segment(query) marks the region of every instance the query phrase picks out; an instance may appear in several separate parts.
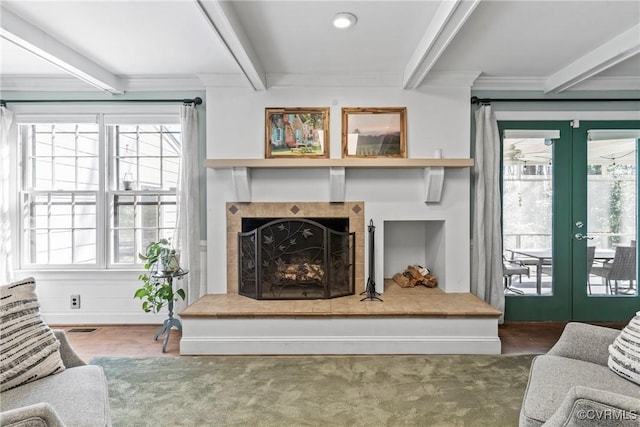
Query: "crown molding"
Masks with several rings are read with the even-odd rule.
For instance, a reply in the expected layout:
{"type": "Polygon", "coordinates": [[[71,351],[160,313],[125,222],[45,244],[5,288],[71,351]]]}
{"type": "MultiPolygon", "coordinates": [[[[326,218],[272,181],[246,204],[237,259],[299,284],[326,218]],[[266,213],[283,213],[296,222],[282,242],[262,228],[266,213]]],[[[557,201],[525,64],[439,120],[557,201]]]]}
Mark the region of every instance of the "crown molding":
{"type": "MultiPolygon", "coordinates": [[[[403,76],[399,73],[387,72],[385,73],[358,73],[350,75],[336,74],[294,74],[272,73],[266,75],[267,87],[401,87],[403,76]]],[[[132,76],[128,78],[121,78],[127,91],[199,90],[209,87],[238,87],[247,88],[251,87],[244,76],[239,74],[199,74],[195,76],[132,76]]],[[[546,77],[530,77],[526,78],[506,77],[478,77],[481,72],[452,72],[432,71],[419,87],[469,87],[473,90],[512,90],[543,91],[546,77]]],[[[0,75],[0,91],[54,91],[97,92],[96,88],[78,79],[64,75],[0,75]]],[[[640,90],[640,77],[593,77],[576,85],[568,91],[601,90],[640,90]]]]}
{"type": "Polygon", "coordinates": [[[438,71],[432,71],[423,79],[421,85],[418,87],[460,87],[471,88],[480,75],[482,71],[458,71],[454,72],[438,71]]]}
{"type": "Polygon", "coordinates": [[[402,81],[402,74],[394,72],[366,72],[364,73],[351,73],[347,74],[341,73],[307,74],[268,73],[266,79],[268,88],[277,87],[401,87],[402,81]]]}
{"type": "MultiPolygon", "coordinates": [[[[529,77],[525,78],[511,77],[479,77],[472,86],[473,90],[514,90],[544,91],[547,77],[529,77]]],[[[592,90],[596,91],[601,90],[640,90],[640,77],[592,77],[576,85],[571,89],[566,92],[581,90],[592,90]]]]}
{"type": "Polygon", "coordinates": [[[85,82],[75,78],[64,75],[0,75],[0,90],[7,91],[65,91],[96,92],[99,90],[85,82]]]}
{"type": "MultiPolygon", "coordinates": [[[[0,90],[7,91],[63,91],[86,92],[96,92],[96,88],[81,80],[64,75],[2,75],[0,78],[0,90]]],[[[120,79],[124,84],[125,91],[152,91],[175,90],[203,90],[204,86],[201,80],[197,77],[185,76],[134,76],[127,78],[120,79]]]]}
{"type": "Polygon", "coordinates": [[[168,75],[166,76],[133,76],[123,79],[126,83],[126,89],[130,91],[145,91],[168,90],[203,90],[204,86],[201,80],[197,76],[187,75],[168,75]]]}
{"type": "Polygon", "coordinates": [[[229,74],[217,73],[203,73],[197,75],[198,78],[205,87],[231,87],[250,88],[252,87],[250,83],[244,75],[240,73],[229,74]]]}
{"type": "Polygon", "coordinates": [[[473,90],[530,90],[539,91],[543,90],[546,79],[545,77],[494,77],[480,76],[474,83],[472,87],[473,90]]]}

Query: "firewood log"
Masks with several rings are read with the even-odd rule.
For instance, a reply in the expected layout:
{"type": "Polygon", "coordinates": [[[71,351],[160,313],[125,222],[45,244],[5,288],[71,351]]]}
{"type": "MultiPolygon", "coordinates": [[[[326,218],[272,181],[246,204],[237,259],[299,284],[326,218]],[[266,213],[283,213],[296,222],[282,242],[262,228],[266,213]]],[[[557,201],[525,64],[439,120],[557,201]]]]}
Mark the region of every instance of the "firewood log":
{"type": "Polygon", "coordinates": [[[398,284],[400,286],[404,288],[405,287],[409,287],[410,285],[410,279],[406,277],[403,274],[399,273],[395,273],[393,277],[394,282],[398,284]]]}

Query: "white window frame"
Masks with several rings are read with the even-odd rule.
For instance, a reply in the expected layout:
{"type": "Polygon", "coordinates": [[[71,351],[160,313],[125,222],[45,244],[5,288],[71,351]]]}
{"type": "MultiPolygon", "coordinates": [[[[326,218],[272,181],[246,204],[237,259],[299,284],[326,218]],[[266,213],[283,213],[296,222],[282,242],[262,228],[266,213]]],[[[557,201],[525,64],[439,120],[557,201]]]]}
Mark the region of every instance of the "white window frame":
{"type": "MultiPolygon", "coordinates": [[[[113,194],[122,194],[113,185],[113,163],[108,156],[112,149],[107,133],[107,126],[114,124],[179,124],[178,107],[174,104],[143,105],[137,104],[105,104],[88,105],[78,104],[17,104],[11,107],[16,116],[15,124],[19,125],[33,123],[57,123],[92,122],[98,124],[99,133],[98,161],[100,166],[96,205],[96,264],[38,264],[26,262],[23,232],[24,228],[22,203],[24,199],[25,159],[24,147],[21,140],[16,144],[17,149],[12,156],[17,173],[12,183],[17,190],[12,209],[12,234],[14,238],[14,245],[16,255],[13,260],[15,271],[94,271],[141,270],[141,265],[112,263],[110,251],[112,244],[110,234],[112,223],[111,218],[113,214],[112,208],[113,194]]],[[[155,191],[151,192],[137,191],[141,194],[153,194],[164,193],[175,196],[176,191],[155,191]]],[[[61,193],[83,193],[81,190],[62,190],[61,193]]],[[[55,194],[55,190],[44,192],[55,194]]],[[[19,131],[15,135],[19,139],[19,131]]]]}

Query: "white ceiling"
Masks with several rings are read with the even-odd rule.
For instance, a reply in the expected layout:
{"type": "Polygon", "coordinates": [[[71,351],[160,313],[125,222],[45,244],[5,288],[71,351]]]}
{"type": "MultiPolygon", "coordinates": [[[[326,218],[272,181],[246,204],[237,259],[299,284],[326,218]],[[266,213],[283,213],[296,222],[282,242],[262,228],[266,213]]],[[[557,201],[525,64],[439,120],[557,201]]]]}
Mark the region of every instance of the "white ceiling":
{"type": "Polygon", "coordinates": [[[608,89],[640,89],[640,0],[545,1],[437,0],[417,1],[315,1],[111,0],[107,1],[85,0],[66,1],[0,0],[0,88],[4,90],[42,89],[45,79],[50,88],[70,88],[69,80],[88,90],[106,86],[113,92],[141,89],[201,89],[206,85],[252,86],[258,90],[284,85],[345,85],[395,86],[410,89],[448,79],[466,79],[475,89],[535,89],[550,92],[577,89],[597,89],[600,82],[608,89]],[[341,31],[330,26],[333,14],[346,10],[358,16],[356,27],[341,31]],[[87,84],[49,62],[53,61],[84,76],[94,84],[87,84]]]}

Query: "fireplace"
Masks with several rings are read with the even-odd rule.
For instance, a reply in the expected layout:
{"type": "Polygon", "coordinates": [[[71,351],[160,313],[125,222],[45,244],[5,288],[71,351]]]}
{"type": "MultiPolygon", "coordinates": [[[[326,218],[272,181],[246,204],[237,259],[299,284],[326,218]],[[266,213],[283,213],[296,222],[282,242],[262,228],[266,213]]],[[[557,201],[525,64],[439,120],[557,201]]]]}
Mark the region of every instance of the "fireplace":
{"type": "Polygon", "coordinates": [[[349,218],[242,218],[242,230],[238,235],[239,276],[238,293],[256,299],[326,299],[355,294],[355,232],[349,232],[349,218]]]}

